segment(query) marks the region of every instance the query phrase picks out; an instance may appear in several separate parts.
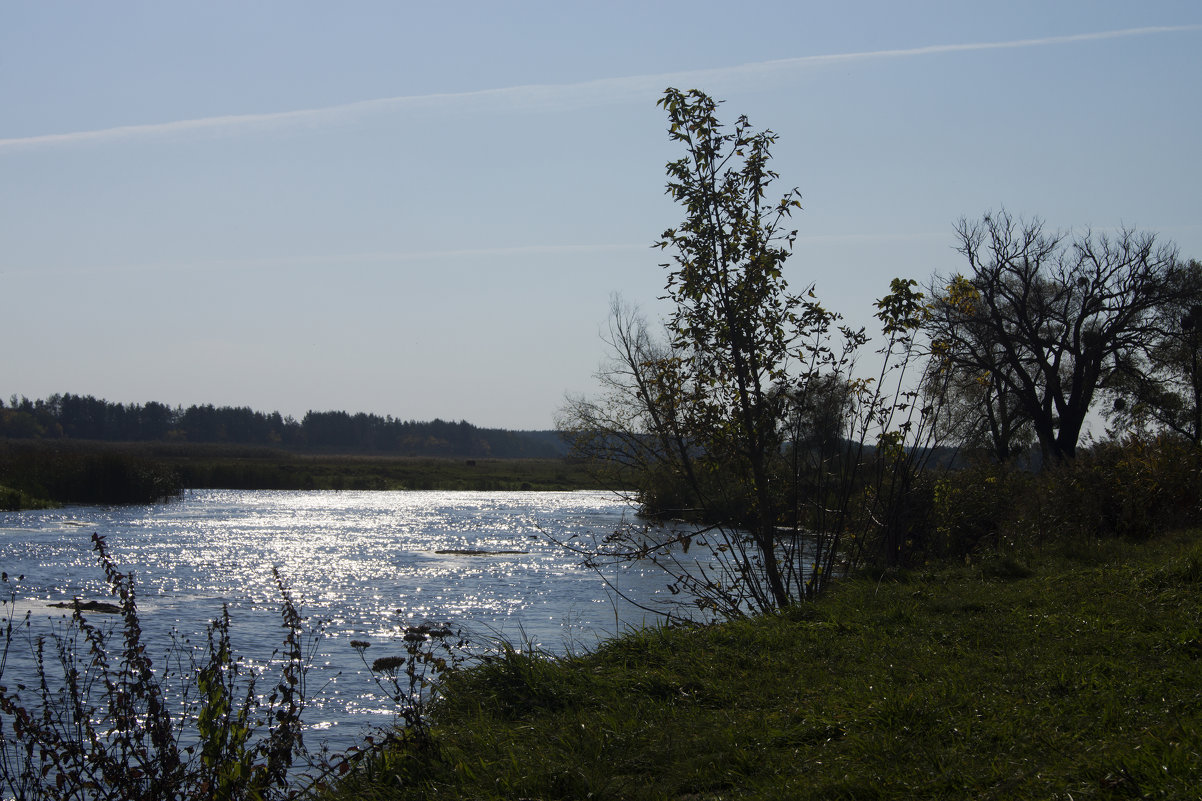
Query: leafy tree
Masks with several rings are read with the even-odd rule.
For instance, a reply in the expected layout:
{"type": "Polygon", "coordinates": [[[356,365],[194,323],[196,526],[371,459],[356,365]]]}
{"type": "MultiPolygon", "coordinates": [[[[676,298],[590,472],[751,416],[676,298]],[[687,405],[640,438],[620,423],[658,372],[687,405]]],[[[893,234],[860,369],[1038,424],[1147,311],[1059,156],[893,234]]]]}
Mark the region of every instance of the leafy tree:
{"type": "Polygon", "coordinates": [[[1180,269],[1175,248],[1150,234],[1124,229],[1113,237],[1087,232],[1076,236],[1046,230],[1042,220],[1021,221],[1003,211],[972,222],[962,219],[957,226],[958,250],[968,260],[968,275],[935,280],[945,288],[936,294],[928,330],[948,369],[958,371],[963,378],[985,380],[988,405],[1000,416],[1016,412],[1029,421],[1045,456],[1060,461],[1074,457],[1085,420],[1100,389],[1120,376],[1145,376],[1148,371],[1146,355],[1157,336],[1157,310],[1176,295],[1180,269]]]}
{"type": "Polygon", "coordinates": [[[667,193],[685,209],[684,221],[663,233],[655,246],[673,255],[665,267],[667,298],[674,304],[661,342],[637,313],[615,301],[610,331],[613,359],[600,373],[604,394],[599,400],[574,399],[565,409],[559,424],[573,434],[577,448],[637,477],[643,509],[702,522],[700,526],[653,532],[629,527],[607,540],[605,554],[617,558],[650,558],[670,573],[673,588],[723,616],[781,608],[817,592],[836,552],[834,540],[817,542],[803,528],[795,492],[802,446],[812,451],[814,435],[840,429],[840,392],[854,347],[863,341],[816,301],[811,287],[793,294],[781,272],[797,233],[787,223],[800,204],[795,188],[772,200],[768,192],[777,175],[768,167],[775,134],[754,130],[743,116],[728,128],[717,120],[718,103],[702,92],[668,89],[658,104],[667,112],[670,138],[682,146],[685,156],[667,164],[667,193]],[[837,329],[850,344],[838,353],[830,345],[837,329]]]}
{"type": "Polygon", "coordinates": [[[791,598],[774,555],[777,515],[771,490],[769,460],[781,450],[780,409],[774,387],[787,382],[793,344],[826,319],[819,305],[789,293],[781,271],[797,232],[785,227],[792,210],[801,206],[794,188],[776,201],[767,200],[767,187],[778,175],[767,167],[775,137],[770,131],[754,132],[744,116],[727,132],[716,118],[717,103],[699,91],[685,93],[669,89],[659,103],[668,112],[670,139],[683,145],[687,155],[668,164],[668,194],[688,211],[682,225],[665,231],[657,246],[674,250],[674,264],[668,264],[667,291],[676,308],[668,324],[679,359],[670,365],[690,384],[685,411],[690,440],[701,447],[709,460],[718,460],[744,479],[737,485],[747,493],[756,555],[762,559],[766,588],[774,606],[786,606],[791,598]]]}

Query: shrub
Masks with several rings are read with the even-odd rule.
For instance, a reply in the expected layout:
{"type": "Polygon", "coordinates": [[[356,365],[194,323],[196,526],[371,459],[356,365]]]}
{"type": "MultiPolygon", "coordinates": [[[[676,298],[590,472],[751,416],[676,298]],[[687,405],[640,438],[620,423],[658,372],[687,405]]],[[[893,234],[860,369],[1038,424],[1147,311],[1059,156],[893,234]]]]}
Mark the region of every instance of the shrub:
{"type": "Polygon", "coordinates": [[[1110,441],[1098,444],[1078,456],[1073,462],[1047,470],[1040,476],[1039,495],[1034,504],[1042,513],[1042,532],[1044,537],[1085,536],[1097,537],[1116,536],[1144,538],[1169,529],[1195,525],[1202,520],[1202,450],[1178,438],[1167,436],[1151,437],[1131,436],[1119,441],[1110,441]]]}
{"type": "Polygon", "coordinates": [[[1032,475],[1013,466],[994,463],[980,463],[961,469],[944,473],[935,481],[932,514],[931,549],[936,555],[944,557],[964,557],[983,548],[998,548],[1013,541],[1016,534],[1016,506],[1030,489],[1032,475]]]}
{"type": "Polygon", "coordinates": [[[945,474],[936,481],[934,519],[936,550],[942,556],[965,556],[979,550],[1005,548],[1017,545],[1041,546],[1076,540],[1112,537],[1145,538],[1167,531],[1198,525],[1202,520],[1202,450],[1179,438],[1130,436],[1122,440],[1102,442],[1082,451],[1071,461],[1045,467],[1039,474],[1010,465],[980,464],[945,474]]]}
{"type": "MultiPolygon", "coordinates": [[[[163,666],[154,668],[143,639],[132,578],[118,571],[98,534],[92,539],[111,592],[119,598],[119,628],[92,624],[78,602],[66,627],[31,642],[38,687],[0,685],[0,790],[17,799],[261,799],[297,797],[293,765],[306,754],[300,720],[305,704],[305,678],[311,653],[296,604],[277,573],[285,635],[283,646],[272,656],[280,671],[274,687],[264,695],[258,691],[258,676],[246,669],[230,649],[228,610],[209,626],[206,661],[198,665],[192,652],[178,643],[163,666]]],[[[7,575],[2,578],[10,589],[0,654],[0,681],[14,642],[13,591],[7,575]]]]}

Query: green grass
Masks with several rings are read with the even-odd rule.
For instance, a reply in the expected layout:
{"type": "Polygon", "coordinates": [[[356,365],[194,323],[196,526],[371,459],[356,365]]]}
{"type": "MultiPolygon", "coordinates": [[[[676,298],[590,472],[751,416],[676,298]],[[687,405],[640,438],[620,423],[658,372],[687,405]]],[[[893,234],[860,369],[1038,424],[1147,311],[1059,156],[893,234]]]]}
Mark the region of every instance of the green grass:
{"type": "Polygon", "coordinates": [[[590,654],[554,659],[514,652],[452,675],[435,715],[434,747],[379,753],[341,781],[334,794],[341,798],[904,799],[1202,798],[1202,531],[1138,545],[1115,541],[1026,558],[997,557],[980,564],[841,581],[823,601],[781,615],[698,629],[649,629],[619,639],[590,654]]]}

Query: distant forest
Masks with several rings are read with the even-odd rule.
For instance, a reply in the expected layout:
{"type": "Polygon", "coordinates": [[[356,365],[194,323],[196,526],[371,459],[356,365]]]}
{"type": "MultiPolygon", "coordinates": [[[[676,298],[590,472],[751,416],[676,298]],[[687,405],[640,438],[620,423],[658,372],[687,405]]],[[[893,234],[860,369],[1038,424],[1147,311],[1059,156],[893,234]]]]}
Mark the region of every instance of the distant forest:
{"type": "Polygon", "coordinates": [[[565,455],[568,449],[556,431],[515,431],[479,428],[465,421],[449,422],[438,419],[429,422],[407,421],[373,414],[338,411],[308,412],[300,421],[277,412],[265,413],[245,407],[216,407],[210,404],[173,408],[158,402],[125,405],[88,396],[57,394],[40,401],[14,395],[6,406],[0,399],[0,439],[66,439],[117,442],[155,442],[222,443],[270,447],[299,452],[350,454],[388,454],[402,456],[502,458],[551,458],[565,455]]]}

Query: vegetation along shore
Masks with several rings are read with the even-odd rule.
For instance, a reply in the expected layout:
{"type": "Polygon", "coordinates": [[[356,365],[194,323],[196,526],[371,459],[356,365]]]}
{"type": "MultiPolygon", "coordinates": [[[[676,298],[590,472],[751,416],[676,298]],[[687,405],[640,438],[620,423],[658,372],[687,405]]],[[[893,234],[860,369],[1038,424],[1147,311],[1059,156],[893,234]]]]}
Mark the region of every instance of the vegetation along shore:
{"type": "Polygon", "coordinates": [[[789,219],[801,206],[797,189],[771,195],[773,132],[718,121],[719,104],[703,92],[667,89],[660,101],[681,157],[667,164],[667,191],[685,213],[659,240],[671,313],[659,328],[626,303],[614,301],[600,395],[569,399],[560,421],[579,454],[633,477],[643,513],[695,522],[660,531],[633,524],[579,547],[591,566],[654,563],[691,613],[722,622],[634,631],[590,653],[558,658],[516,650],[444,676],[427,722],[363,758],[329,794],[334,798],[614,798],[633,799],[814,798],[1198,798],[1202,780],[1202,671],[1198,671],[1202,576],[1201,266],[1147,232],[1063,233],[999,210],[955,226],[966,273],[893,281],[875,305],[874,372],[858,366],[871,337],[821,305],[813,284],[790,290],[782,269],[797,235],[789,219]],[[1085,435],[1091,413],[1111,423],[1105,438],[1085,435]]]}
{"type": "Polygon", "coordinates": [[[354,454],[298,453],[275,448],[200,443],[116,443],[68,440],[0,440],[0,511],[71,504],[150,503],[188,489],[371,490],[540,490],[547,491],[606,488],[610,486],[587,461],[564,456],[537,458],[461,458],[354,454]]]}
{"type": "Polygon", "coordinates": [[[0,509],[26,508],[65,503],[147,503],[186,489],[311,489],[564,490],[601,487],[604,481],[580,459],[570,457],[566,442],[557,431],[516,431],[480,428],[464,421],[406,421],[366,413],[309,412],[300,421],[247,408],[200,405],[174,409],[161,403],[125,404],[69,393],[36,400],[15,396],[0,405],[0,509]]]}

